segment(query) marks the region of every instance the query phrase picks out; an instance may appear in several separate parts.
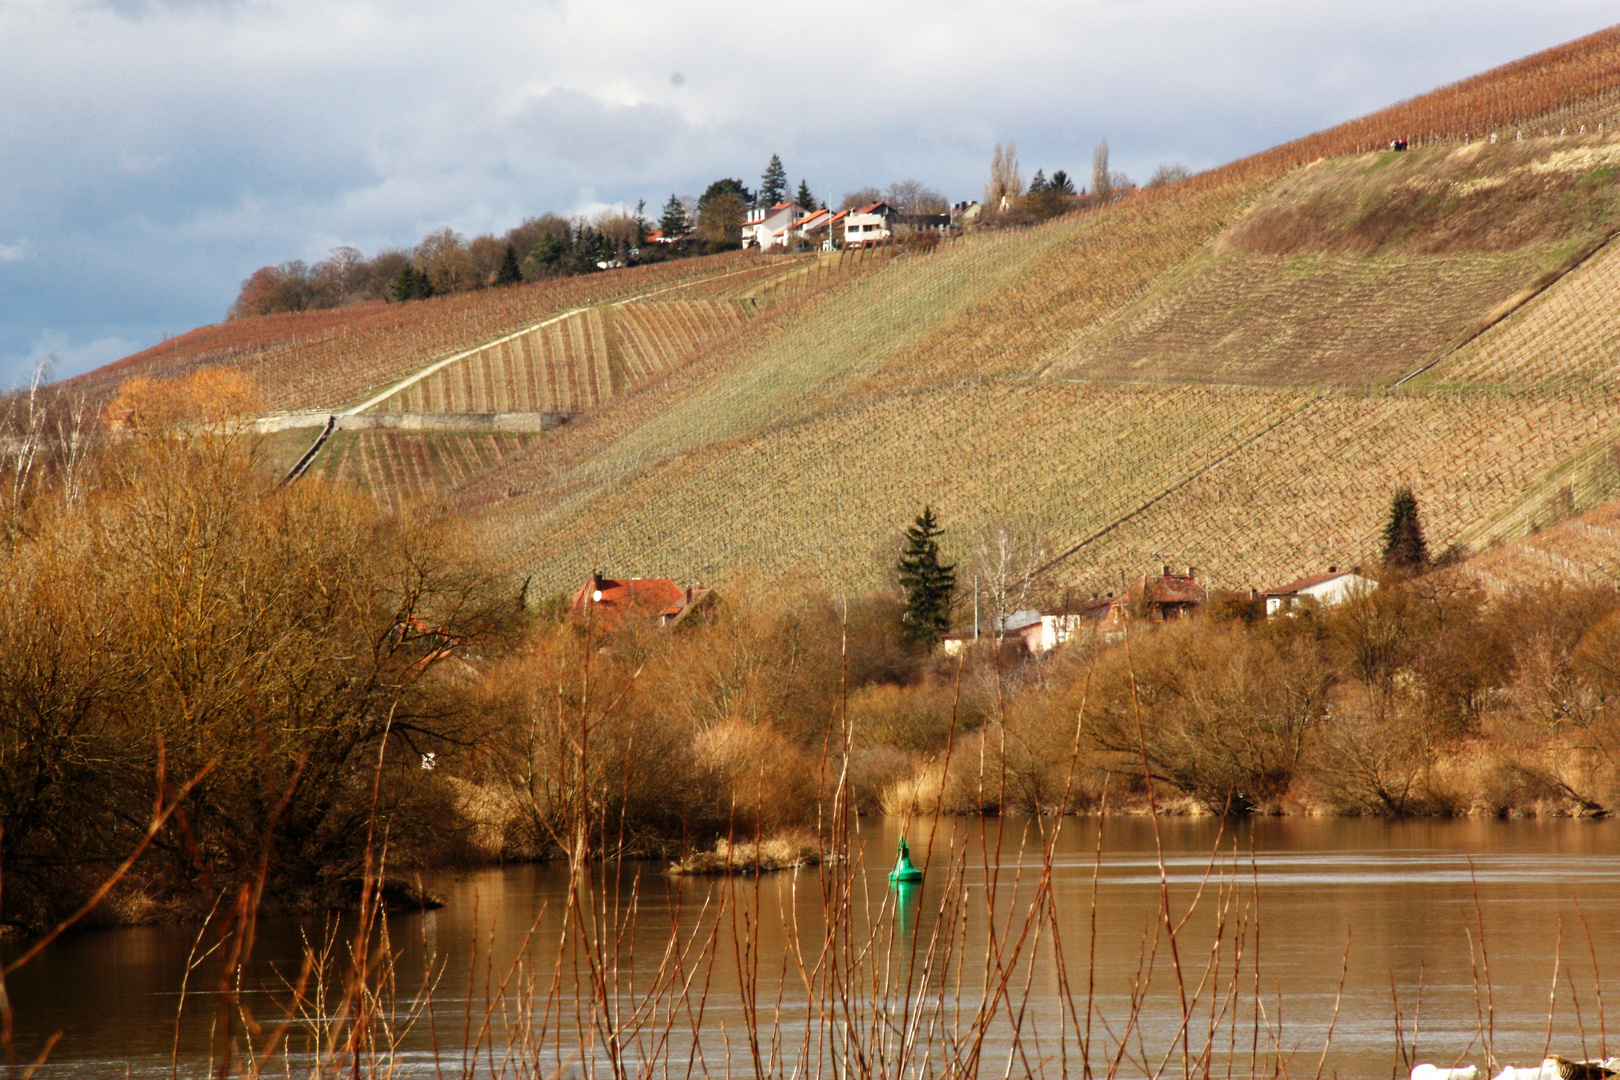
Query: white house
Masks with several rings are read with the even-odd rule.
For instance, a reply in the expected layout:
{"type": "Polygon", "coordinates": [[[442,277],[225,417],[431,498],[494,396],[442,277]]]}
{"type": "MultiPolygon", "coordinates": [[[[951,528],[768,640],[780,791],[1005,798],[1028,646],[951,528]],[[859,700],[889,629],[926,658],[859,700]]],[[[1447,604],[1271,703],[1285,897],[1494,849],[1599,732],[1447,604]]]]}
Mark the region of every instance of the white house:
{"type": "Polygon", "coordinates": [[[1378,582],[1359,573],[1359,567],[1341,571],[1337,566],[1330,566],[1326,572],[1302,578],[1279,588],[1262,592],[1267,615],[1294,610],[1307,599],[1321,606],[1332,606],[1376,588],[1378,582]]]}
{"type": "Polygon", "coordinates": [[[845,219],[844,230],[844,244],[845,248],[867,246],[884,242],[892,238],[895,214],[888,204],[880,202],[851,211],[845,219]]]}
{"type": "Polygon", "coordinates": [[[766,250],[774,245],[785,246],[789,230],[793,227],[800,214],[800,209],[796,202],[779,202],[768,209],[761,207],[750,209],[744,219],[742,230],[742,244],[744,248],[755,247],[766,250]]]}

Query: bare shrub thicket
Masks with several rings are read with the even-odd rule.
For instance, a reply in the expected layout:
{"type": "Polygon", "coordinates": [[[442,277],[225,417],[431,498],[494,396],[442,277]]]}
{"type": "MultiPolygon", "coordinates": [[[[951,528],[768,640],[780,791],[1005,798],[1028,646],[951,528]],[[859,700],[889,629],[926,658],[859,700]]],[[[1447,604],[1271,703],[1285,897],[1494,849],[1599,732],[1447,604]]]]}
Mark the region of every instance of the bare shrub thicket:
{"type": "Polygon", "coordinates": [[[36,925],[67,908],[140,842],[152,810],[194,780],[188,799],[155,837],[137,875],[123,881],[124,915],[176,913],[257,876],[271,902],[302,906],[339,897],[359,879],[368,821],[380,810],[392,824],[393,863],[399,870],[452,857],[461,846],[440,788],[421,782],[420,754],[451,749],[466,738],[464,715],[457,707],[451,643],[488,638],[500,623],[501,592],[459,556],[453,532],[443,521],[381,521],[368,501],[312,483],[280,488],[258,461],[257,444],[232,421],[253,391],[240,377],[204,374],[177,384],[131,384],[108,414],[117,427],[93,462],[82,498],[38,500],[0,576],[0,859],[6,872],[5,920],[36,925]],[[362,766],[381,766],[384,781],[374,788],[362,766]]]}

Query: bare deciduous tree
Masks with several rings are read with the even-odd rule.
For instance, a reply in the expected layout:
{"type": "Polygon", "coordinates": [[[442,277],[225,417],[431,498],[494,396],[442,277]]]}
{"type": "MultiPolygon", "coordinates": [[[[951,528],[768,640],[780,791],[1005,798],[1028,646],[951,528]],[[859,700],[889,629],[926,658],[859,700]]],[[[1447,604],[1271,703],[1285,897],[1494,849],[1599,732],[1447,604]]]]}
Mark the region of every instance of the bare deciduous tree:
{"type": "Polygon", "coordinates": [[[981,617],[988,615],[999,638],[1004,633],[1007,617],[1041,600],[1037,571],[1050,559],[1051,547],[1045,537],[1034,530],[996,524],[985,528],[978,534],[970,562],[981,606],[981,617]]]}
{"type": "Polygon", "coordinates": [[[1102,139],[1094,149],[1091,188],[1091,196],[1106,201],[1112,189],[1112,175],[1109,170],[1109,150],[1107,139],[1102,139]]]}
{"type": "Polygon", "coordinates": [[[1004,144],[997,142],[993,152],[990,177],[985,186],[985,207],[987,212],[996,213],[1011,208],[1013,202],[1022,194],[1024,185],[1017,158],[1016,142],[1010,140],[1004,144]]]}

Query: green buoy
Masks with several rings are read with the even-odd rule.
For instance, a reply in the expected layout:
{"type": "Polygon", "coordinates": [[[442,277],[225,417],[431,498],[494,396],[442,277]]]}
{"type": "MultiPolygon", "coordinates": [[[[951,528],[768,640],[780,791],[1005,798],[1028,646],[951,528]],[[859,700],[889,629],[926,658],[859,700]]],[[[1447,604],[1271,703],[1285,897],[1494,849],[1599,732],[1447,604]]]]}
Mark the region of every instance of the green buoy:
{"type": "Polygon", "coordinates": [[[903,836],[898,842],[898,858],[894,869],[889,873],[888,878],[890,882],[898,884],[919,882],[922,877],[922,871],[915,867],[912,863],[909,856],[909,847],[903,836]]]}

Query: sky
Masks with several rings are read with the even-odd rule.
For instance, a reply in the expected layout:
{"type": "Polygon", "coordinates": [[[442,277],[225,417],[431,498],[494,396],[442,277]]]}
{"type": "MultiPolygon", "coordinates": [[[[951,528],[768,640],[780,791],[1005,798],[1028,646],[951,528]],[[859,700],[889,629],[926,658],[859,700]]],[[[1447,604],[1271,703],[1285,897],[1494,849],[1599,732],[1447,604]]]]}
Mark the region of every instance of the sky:
{"type": "Polygon", "coordinates": [[[1092,147],[1106,137],[1115,167],[1142,181],[1162,162],[1209,168],[1620,21],[1620,0],[1362,0],[1326,4],[1288,0],[833,0],[812,6],[687,0],[0,0],[0,386],[13,384],[43,359],[63,378],[223,317],[244,278],[261,266],[299,258],[312,263],[345,243],[371,254],[448,226],[468,236],[502,231],[537,213],[587,214],[644,199],[653,215],[671,193],[697,194],[713,179],[732,175],[755,187],[772,152],[821,198],[914,177],[959,200],[979,197],[995,142],[1015,139],[1025,176],[1060,168],[1087,178],[1092,147]]]}

